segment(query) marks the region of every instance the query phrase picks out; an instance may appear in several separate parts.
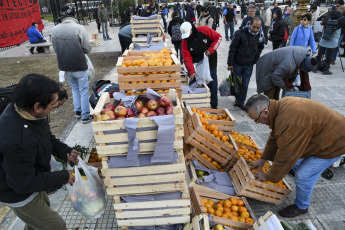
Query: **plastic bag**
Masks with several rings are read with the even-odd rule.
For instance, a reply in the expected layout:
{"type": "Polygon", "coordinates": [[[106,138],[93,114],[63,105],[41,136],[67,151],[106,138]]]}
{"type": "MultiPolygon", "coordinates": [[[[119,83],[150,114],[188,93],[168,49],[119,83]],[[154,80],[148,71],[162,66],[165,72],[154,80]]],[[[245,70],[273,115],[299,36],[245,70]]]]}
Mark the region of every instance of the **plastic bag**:
{"type": "Polygon", "coordinates": [[[59,82],[64,82],[65,80],[65,71],[59,71],[59,82]]]}
{"type": "Polygon", "coordinates": [[[198,63],[194,64],[195,69],[196,73],[199,77],[197,78],[201,78],[205,84],[207,84],[213,80],[210,74],[209,62],[209,58],[204,53],[204,59],[202,60],[198,63]]]}
{"type": "Polygon", "coordinates": [[[102,182],[100,178],[97,173],[98,169],[91,166],[86,165],[84,161],[78,156],[79,163],[75,168],[75,181],[73,185],[67,185],[69,197],[75,210],[77,211],[89,219],[94,219],[100,217],[106,209],[106,205],[105,190],[102,182]],[[82,171],[85,175],[81,175],[82,171]]]}
{"type": "Polygon", "coordinates": [[[95,74],[95,71],[92,63],[89,57],[85,54],[85,55],[87,62],[88,68],[87,72],[88,76],[88,80],[90,81],[94,78],[95,74]]]}
{"type": "Polygon", "coordinates": [[[51,155],[51,159],[50,163],[51,167],[51,172],[59,171],[63,170],[63,166],[61,162],[56,161],[56,160],[53,155],[51,155]]]}
{"type": "Polygon", "coordinates": [[[226,79],[224,79],[221,83],[219,87],[220,96],[229,96],[231,95],[230,90],[230,83],[227,77],[226,79]]]}
{"type": "Polygon", "coordinates": [[[230,84],[230,92],[232,96],[237,96],[241,94],[243,89],[242,86],[242,81],[241,77],[237,76],[232,70],[230,74],[229,75],[229,79],[228,77],[230,84]]]}

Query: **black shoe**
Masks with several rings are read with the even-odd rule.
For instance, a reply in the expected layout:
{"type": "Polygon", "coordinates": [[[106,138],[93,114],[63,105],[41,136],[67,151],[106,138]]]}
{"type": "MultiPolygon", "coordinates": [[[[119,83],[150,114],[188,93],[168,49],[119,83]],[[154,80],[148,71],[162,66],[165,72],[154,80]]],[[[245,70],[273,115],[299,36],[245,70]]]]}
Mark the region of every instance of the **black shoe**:
{"type": "Polygon", "coordinates": [[[109,37],[108,39],[107,37],[107,40],[111,40],[113,39],[109,37]]]}
{"type": "Polygon", "coordinates": [[[229,41],[229,39],[226,39],[226,41],[229,41]]]}
{"type": "Polygon", "coordinates": [[[30,53],[33,54],[34,54],[34,47],[30,48],[30,53]]]}
{"type": "Polygon", "coordinates": [[[332,75],[332,72],[328,70],[324,70],[323,73],[323,75],[332,75]]]}
{"type": "Polygon", "coordinates": [[[300,209],[294,204],[295,205],[291,205],[279,211],[278,214],[283,217],[287,217],[290,218],[295,217],[301,214],[304,214],[308,212],[308,208],[304,209],[300,209]]]}
{"type": "Polygon", "coordinates": [[[77,118],[81,118],[81,111],[76,111],[75,114],[76,119],[77,118]]]}
{"type": "Polygon", "coordinates": [[[88,118],[84,119],[82,119],[82,124],[85,124],[89,123],[93,121],[93,116],[89,116],[88,118]]]}

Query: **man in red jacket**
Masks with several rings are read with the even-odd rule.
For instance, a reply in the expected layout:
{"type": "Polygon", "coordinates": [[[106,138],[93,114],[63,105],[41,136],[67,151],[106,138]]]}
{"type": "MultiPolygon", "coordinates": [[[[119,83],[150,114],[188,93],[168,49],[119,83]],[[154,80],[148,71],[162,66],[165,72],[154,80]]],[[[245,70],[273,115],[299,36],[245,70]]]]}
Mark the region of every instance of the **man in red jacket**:
{"type": "Polygon", "coordinates": [[[210,74],[213,80],[207,85],[210,89],[211,93],[211,107],[215,109],[218,105],[217,92],[218,83],[217,85],[217,50],[222,40],[222,36],[218,33],[210,28],[206,26],[196,27],[189,22],[185,22],[181,25],[182,41],[182,54],[184,59],[184,63],[187,70],[192,81],[196,75],[197,77],[193,63],[197,63],[204,59],[204,54],[209,57],[210,74]]]}

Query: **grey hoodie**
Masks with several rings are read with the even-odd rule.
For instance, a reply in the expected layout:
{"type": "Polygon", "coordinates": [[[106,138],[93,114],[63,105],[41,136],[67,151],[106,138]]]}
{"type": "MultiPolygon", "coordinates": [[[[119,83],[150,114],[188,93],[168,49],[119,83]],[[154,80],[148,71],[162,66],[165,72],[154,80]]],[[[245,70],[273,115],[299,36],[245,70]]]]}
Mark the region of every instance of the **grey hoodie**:
{"type": "Polygon", "coordinates": [[[297,76],[299,68],[302,62],[306,57],[309,52],[307,48],[295,46],[293,47],[286,47],[275,50],[268,53],[259,58],[256,64],[256,72],[257,92],[260,93],[265,92],[276,86],[280,88],[285,88],[285,84],[284,80],[288,80],[297,76]]]}

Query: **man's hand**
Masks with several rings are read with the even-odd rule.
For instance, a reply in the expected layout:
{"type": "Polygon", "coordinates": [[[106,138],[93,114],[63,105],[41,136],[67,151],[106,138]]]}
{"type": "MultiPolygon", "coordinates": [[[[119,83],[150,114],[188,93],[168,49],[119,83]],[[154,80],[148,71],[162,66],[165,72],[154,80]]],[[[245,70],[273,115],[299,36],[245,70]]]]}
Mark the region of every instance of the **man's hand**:
{"type": "Polygon", "coordinates": [[[256,168],[258,168],[258,171],[262,171],[261,170],[264,166],[266,162],[266,160],[262,159],[260,159],[258,160],[253,163],[247,163],[250,164],[252,165],[251,171],[252,170],[256,168]]]}
{"type": "Polygon", "coordinates": [[[264,181],[266,181],[267,180],[266,175],[265,173],[258,171],[257,172],[253,172],[254,176],[257,180],[264,181]]]}
{"type": "Polygon", "coordinates": [[[190,81],[192,81],[193,80],[195,76],[199,77],[196,73],[192,73],[190,76],[190,81]]]}
{"type": "Polygon", "coordinates": [[[71,184],[72,186],[74,184],[75,178],[75,177],[72,173],[76,172],[75,171],[74,169],[72,170],[68,170],[69,174],[69,179],[67,183],[71,184]]]}
{"type": "Polygon", "coordinates": [[[208,50],[206,50],[205,53],[206,56],[210,56],[212,53],[208,50]]]}
{"type": "Polygon", "coordinates": [[[67,154],[67,159],[69,162],[73,162],[74,164],[78,164],[78,162],[79,162],[77,158],[81,153],[77,151],[74,149],[73,148],[70,154],[67,154]]]}
{"type": "Polygon", "coordinates": [[[233,66],[228,66],[228,70],[231,71],[229,70],[233,70],[233,66]]]}

